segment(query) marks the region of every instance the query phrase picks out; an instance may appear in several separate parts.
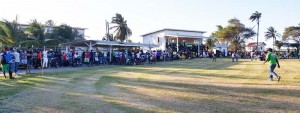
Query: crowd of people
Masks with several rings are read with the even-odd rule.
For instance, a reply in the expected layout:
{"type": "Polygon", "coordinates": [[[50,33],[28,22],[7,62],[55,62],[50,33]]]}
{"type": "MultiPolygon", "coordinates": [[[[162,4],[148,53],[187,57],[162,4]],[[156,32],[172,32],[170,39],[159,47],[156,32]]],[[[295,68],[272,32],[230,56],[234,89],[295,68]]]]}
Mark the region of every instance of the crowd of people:
{"type": "Polygon", "coordinates": [[[19,75],[19,69],[25,69],[27,73],[31,73],[31,69],[51,68],[55,68],[71,66],[75,67],[82,66],[86,66],[88,67],[98,65],[105,65],[109,64],[122,65],[138,65],[146,63],[151,64],[162,61],[172,61],[172,60],[188,58],[192,57],[192,53],[184,52],[176,53],[178,52],[171,53],[164,51],[158,50],[156,51],[144,52],[141,50],[134,51],[118,50],[113,50],[111,54],[108,50],[96,51],[91,50],[89,51],[79,50],[75,51],[71,50],[66,52],[66,51],[62,52],[60,49],[54,50],[49,48],[35,49],[30,48],[26,49],[5,48],[1,50],[0,56],[1,64],[1,68],[5,78],[8,71],[9,75],[9,78],[13,79],[12,74],[19,75]]]}
{"type": "MultiPolygon", "coordinates": [[[[111,64],[116,65],[139,65],[147,63],[148,64],[153,64],[156,62],[169,61],[186,59],[190,59],[198,57],[207,58],[212,58],[215,63],[217,57],[226,57],[225,53],[219,52],[207,51],[203,51],[201,55],[194,52],[188,52],[184,51],[176,52],[171,52],[159,50],[149,51],[145,52],[142,50],[112,50],[112,54],[107,50],[103,50],[99,51],[93,50],[88,51],[86,50],[77,50],[75,51],[71,50],[62,52],[59,48],[54,50],[49,48],[35,49],[30,48],[26,49],[22,49],[6,48],[1,51],[0,55],[1,63],[1,68],[5,78],[6,78],[6,72],[10,73],[9,74],[9,78],[13,79],[12,74],[19,75],[19,69],[22,68],[26,70],[26,73],[31,73],[31,69],[48,68],[55,68],[73,66],[73,67],[84,66],[90,67],[90,66],[111,64]]],[[[258,58],[263,62],[266,55],[266,52],[245,52],[229,51],[226,56],[232,58],[232,62],[236,61],[237,62],[239,58],[245,58],[253,60],[258,58]]]]}

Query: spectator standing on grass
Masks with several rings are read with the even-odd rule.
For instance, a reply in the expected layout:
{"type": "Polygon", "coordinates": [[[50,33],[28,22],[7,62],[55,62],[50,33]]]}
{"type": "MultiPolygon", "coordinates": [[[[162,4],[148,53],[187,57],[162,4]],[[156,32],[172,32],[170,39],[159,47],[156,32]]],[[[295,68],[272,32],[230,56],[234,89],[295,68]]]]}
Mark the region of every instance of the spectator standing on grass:
{"type": "Polygon", "coordinates": [[[85,63],[85,51],[83,51],[80,55],[80,52],[77,53],[81,56],[81,62],[85,63]]]}
{"type": "Polygon", "coordinates": [[[216,54],[213,52],[212,51],[213,62],[216,62],[216,54]]]}
{"type": "Polygon", "coordinates": [[[9,65],[7,60],[6,59],[6,50],[3,50],[2,53],[1,57],[3,58],[1,58],[2,70],[3,74],[6,79],[6,73],[9,69],[9,65]]]}
{"type": "Polygon", "coordinates": [[[14,77],[12,77],[12,74],[14,70],[15,66],[15,61],[14,52],[13,48],[10,48],[9,51],[7,47],[6,49],[7,53],[6,54],[6,61],[8,62],[9,68],[9,77],[10,79],[14,79],[14,77]]]}
{"type": "Polygon", "coordinates": [[[90,66],[92,66],[94,62],[94,53],[91,49],[89,53],[90,57],[90,61],[89,62],[90,66]]]}
{"type": "MultiPolygon", "coordinates": [[[[24,50],[20,52],[20,56],[21,64],[26,66],[27,64],[27,59],[26,50],[25,52],[24,50]]],[[[26,68],[26,67],[25,66],[25,68],[26,68]]]]}
{"type": "Polygon", "coordinates": [[[3,67],[1,62],[2,62],[3,49],[2,51],[1,49],[0,56],[0,68],[2,72],[3,67]]]}
{"type": "Polygon", "coordinates": [[[67,54],[63,52],[62,56],[63,66],[67,66],[67,54]]]}
{"type": "Polygon", "coordinates": [[[42,54],[43,54],[43,63],[42,68],[47,68],[48,66],[48,52],[45,47],[44,50],[42,54]]]}
{"type": "Polygon", "coordinates": [[[42,53],[39,49],[38,54],[38,65],[42,67],[40,68],[44,68],[42,66],[43,61],[42,63],[42,53]]]}
{"type": "Polygon", "coordinates": [[[97,52],[95,52],[95,56],[94,60],[96,64],[96,65],[100,64],[99,57],[99,53],[97,52]]]}
{"type": "Polygon", "coordinates": [[[254,51],[251,51],[250,56],[252,62],[254,57],[253,54],[254,56],[254,51]]]}
{"type": "Polygon", "coordinates": [[[33,57],[33,66],[36,70],[38,66],[38,54],[36,49],[35,48],[32,55],[33,57]]]}
{"type": "Polygon", "coordinates": [[[231,55],[232,61],[233,63],[235,58],[235,53],[234,51],[231,55]]]}
{"type": "Polygon", "coordinates": [[[236,63],[237,62],[238,62],[239,55],[237,51],[235,54],[236,63]]]}
{"type": "Polygon", "coordinates": [[[271,80],[273,80],[273,76],[277,77],[278,81],[280,81],[281,76],[278,76],[274,71],[276,67],[277,64],[278,68],[280,68],[279,62],[276,54],[272,52],[274,51],[270,48],[269,47],[268,52],[265,59],[266,59],[264,63],[265,64],[267,62],[269,62],[269,80],[273,81],[271,80]]]}
{"type": "Polygon", "coordinates": [[[107,56],[108,53],[107,50],[104,50],[103,55],[103,56],[106,62],[107,59],[108,54],[107,56]]]}
{"type": "Polygon", "coordinates": [[[18,70],[20,62],[20,53],[19,55],[20,51],[21,50],[18,50],[14,52],[15,60],[15,65],[14,69],[15,75],[19,76],[18,70]]]}
{"type": "Polygon", "coordinates": [[[89,62],[90,58],[90,55],[88,51],[86,51],[85,54],[84,58],[85,56],[84,61],[88,66],[89,68],[89,64],[90,60],[89,62]]]}
{"type": "Polygon", "coordinates": [[[33,53],[31,48],[28,48],[30,49],[26,52],[27,60],[26,73],[31,73],[31,67],[33,64],[33,53]]]}
{"type": "Polygon", "coordinates": [[[76,62],[72,65],[77,66],[79,63],[80,57],[77,51],[74,56],[74,62],[76,62]]]}
{"type": "Polygon", "coordinates": [[[207,52],[203,51],[203,58],[207,59],[206,58],[206,53],[207,52]]]}
{"type": "Polygon", "coordinates": [[[56,54],[58,64],[61,68],[62,64],[62,54],[60,48],[56,54]]]}

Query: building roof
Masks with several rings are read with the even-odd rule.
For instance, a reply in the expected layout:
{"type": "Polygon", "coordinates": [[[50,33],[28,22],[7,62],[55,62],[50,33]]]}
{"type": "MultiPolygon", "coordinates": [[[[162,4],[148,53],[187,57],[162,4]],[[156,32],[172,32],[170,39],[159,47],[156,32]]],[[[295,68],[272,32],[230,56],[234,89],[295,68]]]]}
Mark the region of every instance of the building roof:
{"type": "Polygon", "coordinates": [[[177,31],[190,32],[203,33],[207,33],[204,31],[199,31],[193,30],[189,30],[175,29],[174,29],[167,28],[163,29],[152,32],[142,35],[141,36],[143,37],[147,35],[149,35],[160,32],[169,30],[170,31],[177,31]]]}
{"type": "MultiPolygon", "coordinates": [[[[247,47],[256,47],[257,46],[257,42],[252,42],[248,43],[247,47]]],[[[258,44],[259,46],[262,45],[267,45],[263,42],[259,42],[258,44]]]]}
{"type": "Polygon", "coordinates": [[[113,41],[97,40],[90,40],[80,39],[82,40],[78,40],[71,42],[65,43],[62,45],[68,45],[81,47],[79,46],[88,46],[90,43],[92,46],[93,47],[107,47],[111,46],[116,47],[149,47],[153,48],[154,47],[158,47],[158,45],[154,44],[137,43],[129,42],[121,42],[113,41]]]}
{"type": "Polygon", "coordinates": [[[191,38],[198,39],[203,38],[207,38],[209,37],[199,36],[194,36],[180,35],[165,35],[171,37],[185,38],[191,38]]]}

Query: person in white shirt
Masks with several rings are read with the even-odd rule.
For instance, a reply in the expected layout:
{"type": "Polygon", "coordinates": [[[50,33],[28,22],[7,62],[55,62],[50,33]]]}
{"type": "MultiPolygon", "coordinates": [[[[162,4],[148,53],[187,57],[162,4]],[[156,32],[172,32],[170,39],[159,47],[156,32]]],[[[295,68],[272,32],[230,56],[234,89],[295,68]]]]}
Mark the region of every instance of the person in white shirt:
{"type": "Polygon", "coordinates": [[[44,50],[42,54],[43,54],[43,66],[41,67],[46,68],[47,68],[48,64],[48,52],[45,47],[44,50]]]}
{"type": "Polygon", "coordinates": [[[234,62],[235,56],[235,52],[233,52],[231,56],[232,56],[232,62],[234,62]]]}
{"type": "Polygon", "coordinates": [[[74,63],[75,61],[74,66],[78,66],[80,61],[80,57],[78,53],[77,51],[74,55],[74,63]]]}
{"type": "Polygon", "coordinates": [[[250,53],[251,61],[253,61],[254,55],[253,57],[254,53],[252,50],[250,53]]]}
{"type": "Polygon", "coordinates": [[[20,54],[20,50],[18,50],[13,53],[15,57],[15,66],[14,71],[17,76],[19,76],[18,70],[20,61],[20,56],[19,52],[20,54]]]}
{"type": "Polygon", "coordinates": [[[203,53],[203,58],[205,58],[205,60],[207,56],[205,50],[203,53]]]}

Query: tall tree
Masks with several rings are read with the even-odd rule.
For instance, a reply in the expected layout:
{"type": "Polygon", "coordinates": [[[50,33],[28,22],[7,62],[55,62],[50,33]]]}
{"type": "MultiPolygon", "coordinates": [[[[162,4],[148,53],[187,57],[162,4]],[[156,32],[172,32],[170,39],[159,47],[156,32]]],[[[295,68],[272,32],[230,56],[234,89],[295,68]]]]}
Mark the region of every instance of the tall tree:
{"type": "Polygon", "coordinates": [[[44,46],[46,41],[45,40],[45,27],[39,22],[35,19],[33,20],[29,23],[29,25],[27,29],[26,27],[26,32],[29,36],[29,41],[28,39],[27,43],[32,43],[33,45],[40,46],[44,46]]]}
{"type": "Polygon", "coordinates": [[[53,20],[47,20],[45,24],[46,26],[53,27],[55,26],[55,24],[53,20]]]}
{"type": "Polygon", "coordinates": [[[69,42],[75,40],[76,37],[78,33],[78,31],[74,29],[70,26],[65,24],[62,24],[62,25],[55,27],[55,32],[56,32],[58,36],[57,39],[62,43],[69,42]]]}
{"type": "Polygon", "coordinates": [[[249,19],[253,22],[254,21],[258,22],[257,23],[257,49],[258,51],[258,46],[259,34],[259,30],[260,20],[262,13],[261,13],[257,11],[253,13],[252,14],[249,19]]]}
{"type": "Polygon", "coordinates": [[[218,30],[212,33],[212,36],[217,38],[218,40],[222,40],[227,43],[230,43],[230,48],[236,50],[241,49],[241,44],[245,43],[245,40],[249,39],[255,35],[256,33],[250,28],[245,27],[245,25],[241,23],[238,19],[234,18],[235,19],[230,19],[228,22],[229,25],[225,27],[220,26],[216,26],[218,27],[218,30]]]}
{"type": "Polygon", "coordinates": [[[285,28],[282,38],[285,39],[290,39],[294,40],[299,44],[296,44],[297,48],[297,53],[299,53],[300,45],[300,25],[298,26],[292,26],[285,28]]]}
{"type": "Polygon", "coordinates": [[[106,36],[104,36],[102,40],[115,41],[115,39],[113,35],[114,34],[106,34],[106,36]]]}
{"type": "Polygon", "coordinates": [[[19,27],[18,24],[17,19],[11,22],[7,20],[0,21],[0,41],[3,45],[12,46],[19,46],[20,43],[24,40],[25,40],[26,35],[24,33],[19,27]]]}
{"type": "Polygon", "coordinates": [[[112,18],[112,22],[111,23],[116,25],[109,28],[111,29],[114,29],[115,39],[120,41],[122,42],[132,35],[132,32],[130,28],[128,27],[127,22],[121,14],[117,13],[114,18],[113,16],[112,18]]]}
{"type": "Polygon", "coordinates": [[[268,40],[272,38],[273,40],[273,50],[274,48],[276,38],[280,36],[279,32],[278,34],[277,32],[274,28],[274,26],[273,28],[272,26],[268,28],[267,31],[266,33],[265,31],[265,36],[266,40],[268,40]]]}
{"type": "Polygon", "coordinates": [[[215,45],[216,40],[214,39],[209,38],[208,40],[207,38],[205,45],[208,49],[211,49],[216,46],[215,45]]]}
{"type": "Polygon", "coordinates": [[[275,42],[275,46],[280,50],[283,44],[281,41],[277,40],[275,42]]]}

